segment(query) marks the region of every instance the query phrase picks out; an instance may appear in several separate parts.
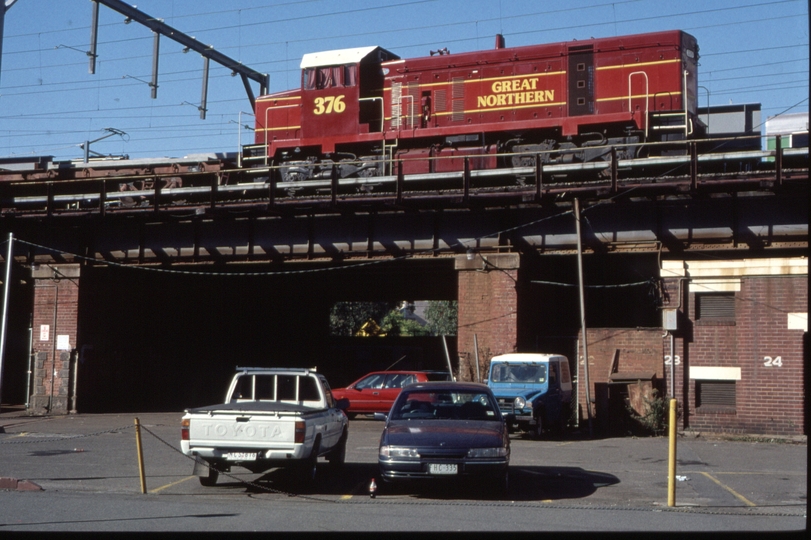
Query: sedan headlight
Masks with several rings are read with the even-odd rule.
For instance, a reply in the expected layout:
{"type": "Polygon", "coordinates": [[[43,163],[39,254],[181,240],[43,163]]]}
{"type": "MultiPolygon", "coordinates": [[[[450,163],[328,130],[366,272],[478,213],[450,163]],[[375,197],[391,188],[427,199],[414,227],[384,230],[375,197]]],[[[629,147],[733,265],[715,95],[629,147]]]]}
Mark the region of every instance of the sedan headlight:
{"type": "Polygon", "coordinates": [[[489,458],[504,457],[508,454],[506,448],[502,447],[497,447],[493,448],[474,448],[469,450],[467,454],[467,458],[489,458]]]}
{"type": "Polygon", "coordinates": [[[514,403],[514,407],[517,409],[522,409],[526,406],[526,402],[525,398],[519,396],[515,398],[514,403]]]}
{"type": "Polygon", "coordinates": [[[379,456],[387,458],[420,458],[419,452],[414,448],[391,446],[381,446],[379,450],[379,456]]]}

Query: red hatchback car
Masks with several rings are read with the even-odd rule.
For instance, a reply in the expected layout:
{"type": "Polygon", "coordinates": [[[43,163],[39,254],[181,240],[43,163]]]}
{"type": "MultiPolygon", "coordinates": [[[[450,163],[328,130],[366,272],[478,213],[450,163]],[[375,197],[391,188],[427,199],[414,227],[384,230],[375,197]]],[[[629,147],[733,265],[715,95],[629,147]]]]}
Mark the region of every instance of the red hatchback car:
{"type": "Polygon", "coordinates": [[[417,382],[440,381],[451,381],[452,377],[449,372],[433,371],[377,371],[368,374],[344,388],[332,389],[332,393],[335,399],[348,398],[349,406],[346,410],[347,415],[352,418],[358,414],[372,414],[376,412],[388,413],[403,387],[417,382]]]}

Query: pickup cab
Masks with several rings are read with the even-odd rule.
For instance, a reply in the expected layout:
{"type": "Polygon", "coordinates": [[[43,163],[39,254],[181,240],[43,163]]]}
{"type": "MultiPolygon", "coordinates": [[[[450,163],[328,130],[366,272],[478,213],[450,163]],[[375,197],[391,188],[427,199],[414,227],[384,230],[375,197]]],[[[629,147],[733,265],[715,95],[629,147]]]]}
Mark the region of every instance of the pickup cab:
{"type": "Polygon", "coordinates": [[[220,472],[230,472],[231,466],[240,466],[256,473],[276,467],[288,467],[308,481],[315,480],[317,459],[323,455],[329,462],[330,466],[339,467],[344,464],[348,431],[348,420],[344,410],[349,404],[344,400],[335,401],[325,377],[310,369],[280,368],[252,368],[238,367],[227,392],[224,403],[186,410],[181,422],[181,449],[184,454],[195,458],[194,474],[200,477],[201,484],[205,486],[215,485],[220,472]]]}
{"type": "Polygon", "coordinates": [[[519,430],[527,432],[534,438],[540,438],[546,428],[553,427],[560,433],[566,428],[571,409],[572,385],[568,360],[564,355],[528,353],[514,353],[492,357],[487,382],[497,400],[502,414],[512,432],[519,430]]]}

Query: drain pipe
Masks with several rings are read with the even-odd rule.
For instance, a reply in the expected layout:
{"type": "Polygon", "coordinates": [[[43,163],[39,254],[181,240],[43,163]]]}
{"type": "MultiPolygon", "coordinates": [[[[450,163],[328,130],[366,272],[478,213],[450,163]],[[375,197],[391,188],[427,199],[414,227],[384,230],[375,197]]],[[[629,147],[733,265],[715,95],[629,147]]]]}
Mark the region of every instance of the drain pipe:
{"type": "Polygon", "coordinates": [[[474,347],[476,364],[476,368],[477,382],[481,382],[481,380],[479,362],[478,345],[477,334],[474,334],[474,347]]]}
{"type": "Polygon", "coordinates": [[[30,316],[28,334],[29,334],[28,345],[28,367],[26,377],[25,404],[25,410],[28,410],[30,405],[31,382],[32,374],[33,350],[33,323],[32,316],[30,316]]]}
{"type": "Polygon", "coordinates": [[[78,371],[79,361],[79,355],[76,349],[71,350],[71,358],[73,366],[73,378],[72,389],[71,404],[69,414],[76,414],[77,388],[78,371]]]}
{"type": "Polygon", "coordinates": [[[53,327],[51,337],[53,341],[52,354],[52,363],[50,389],[48,404],[48,412],[51,413],[53,409],[54,388],[55,384],[56,368],[57,340],[57,325],[58,303],[58,295],[59,287],[54,285],[54,304],[53,327]]]}

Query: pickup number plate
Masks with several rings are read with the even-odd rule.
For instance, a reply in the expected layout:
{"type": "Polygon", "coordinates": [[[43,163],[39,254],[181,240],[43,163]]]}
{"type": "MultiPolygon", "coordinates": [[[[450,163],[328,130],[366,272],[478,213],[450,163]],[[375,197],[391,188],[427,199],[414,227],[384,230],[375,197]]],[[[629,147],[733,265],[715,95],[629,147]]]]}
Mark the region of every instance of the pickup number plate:
{"type": "Polygon", "coordinates": [[[458,470],[457,468],[457,464],[429,464],[429,473],[439,475],[450,475],[457,474],[458,470]]]}
{"type": "Polygon", "coordinates": [[[224,455],[225,459],[229,461],[255,461],[257,458],[257,453],[239,452],[231,452],[224,455]]]}

